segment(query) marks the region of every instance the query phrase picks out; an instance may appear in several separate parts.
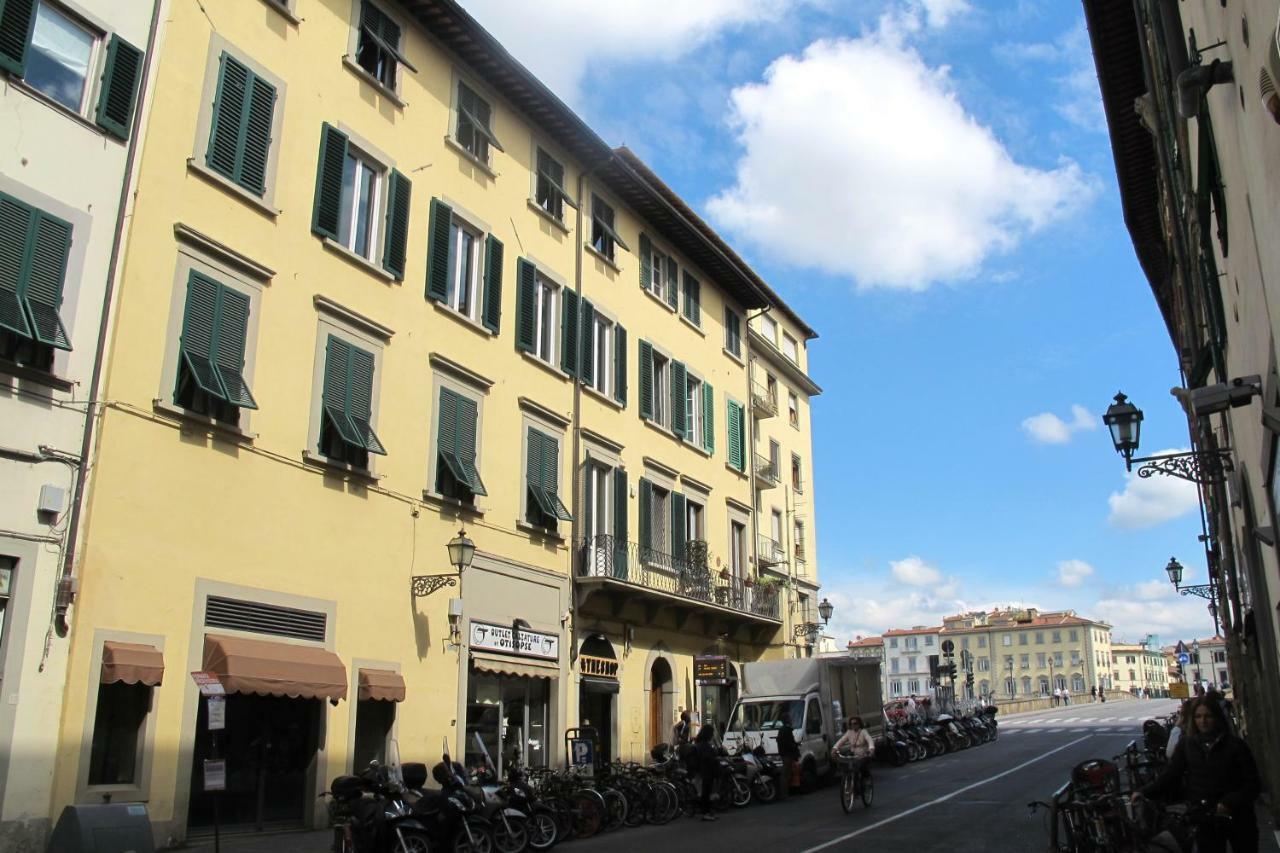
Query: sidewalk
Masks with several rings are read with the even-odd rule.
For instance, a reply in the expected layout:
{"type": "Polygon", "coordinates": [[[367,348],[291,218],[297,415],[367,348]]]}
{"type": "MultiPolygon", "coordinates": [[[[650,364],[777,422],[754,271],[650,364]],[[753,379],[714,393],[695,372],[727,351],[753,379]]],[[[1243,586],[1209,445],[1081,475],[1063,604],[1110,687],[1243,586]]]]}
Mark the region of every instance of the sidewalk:
{"type": "MultiPolygon", "coordinates": [[[[332,842],[332,830],[302,830],[270,833],[224,834],[221,839],[221,853],[329,853],[332,842]]],[[[213,837],[203,837],[193,841],[189,840],[186,846],[167,849],[184,851],[184,853],[214,853],[213,837]]]]}

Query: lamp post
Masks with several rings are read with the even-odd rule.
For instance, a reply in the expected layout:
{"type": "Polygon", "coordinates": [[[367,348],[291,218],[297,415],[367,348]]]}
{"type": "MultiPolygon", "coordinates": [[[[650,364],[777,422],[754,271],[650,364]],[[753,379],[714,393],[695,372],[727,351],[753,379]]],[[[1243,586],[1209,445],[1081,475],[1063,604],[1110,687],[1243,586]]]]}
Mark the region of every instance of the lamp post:
{"type": "Polygon", "coordinates": [[[1157,474],[1176,477],[1200,484],[1225,482],[1226,473],[1233,469],[1229,447],[1211,451],[1194,451],[1172,454],[1164,454],[1134,458],[1139,445],[1141,424],[1144,414],[1122,393],[1118,393],[1102,418],[1109,429],[1115,450],[1125,459],[1127,471],[1132,471],[1132,463],[1142,463],[1138,471],[1138,477],[1145,479],[1157,474]]]}
{"type": "Polygon", "coordinates": [[[1007,687],[1010,698],[1013,698],[1016,694],[1016,686],[1014,680],[1014,664],[1011,655],[1007,661],[1009,674],[1007,680],[1007,687]]]}
{"type": "Polygon", "coordinates": [[[1199,657],[1200,647],[1198,640],[1193,640],[1191,645],[1193,666],[1197,667],[1193,671],[1193,680],[1197,683],[1201,683],[1201,662],[1199,657]]]}
{"type": "Polygon", "coordinates": [[[411,576],[411,593],[413,597],[424,597],[444,587],[454,587],[465,570],[471,566],[475,552],[475,543],[467,537],[465,529],[460,529],[457,535],[446,544],[450,564],[455,567],[456,573],[411,576]]]}
{"type": "MultiPolygon", "coordinates": [[[[810,645],[815,645],[820,637],[822,626],[814,622],[807,621],[794,625],[793,630],[793,638],[798,639],[803,638],[807,640],[810,645]]],[[[835,607],[825,596],[817,608],[824,625],[828,624],[835,607]]]]}
{"type": "MultiPolygon", "coordinates": [[[[1181,596],[1192,595],[1207,599],[1209,603],[1208,608],[1214,625],[1215,637],[1219,632],[1217,594],[1216,584],[1212,583],[1200,585],[1190,585],[1182,586],[1181,581],[1183,576],[1184,568],[1175,557],[1171,558],[1165,569],[1170,581],[1181,596]]],[[[1209,564],[1212,568],[1212,559],[1209,564]]]]}

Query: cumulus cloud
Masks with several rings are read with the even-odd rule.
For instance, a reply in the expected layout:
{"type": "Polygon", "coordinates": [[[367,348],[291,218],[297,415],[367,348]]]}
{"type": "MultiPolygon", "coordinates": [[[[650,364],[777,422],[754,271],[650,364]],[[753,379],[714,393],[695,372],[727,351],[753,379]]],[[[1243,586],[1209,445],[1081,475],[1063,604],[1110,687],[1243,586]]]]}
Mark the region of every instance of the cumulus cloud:
{"type": "MultiPolygon", "coordinates": [[[[1187,514],[1198,508],[1198,494],[1196,485],[1180,478],[1158,475],[1141,479],[1135,470],[1126,474],[1125,487],[1123,492],[1113,493],[1108,498],[1110,509],[1109,522],[1115,527],[1131,530],[1150,528],[1187,514]]],[[[1186,452],[1186,450],[1161,450],[1155,455],[1186,452]]]]}
{"type": "Polygon", "coordinates": [[[1022,423],[1022,427],[1035,442],[1050,444],[1061,444],[1069,442],[1075,433],[1097,429],[1098,420],[1083,406],[1076,404],[1071,407],[1072,420],[1068,422],[1051,412],[1042,413],[1026,418],[1022,423]]]}
{"type": "Polygon", "coordinates": [[[1076,559],[1059,562],[1056,568],[1058,581],[1062,586],[1071,588],[1078,587],[1094,574],[1094,568],[1086,562],[1076,559]]]}
{"type": "MultiPolygon", "coordinates": [[[[555,92],[571,104],[579,99],[581,83],[588,68],[593,62],[626,62],[644,59],[666,63],[681,58],[728,29],[778,20],[809,0],[703,0],[681,3],[654,3],[643,0],[539,0],[536,14],[515,14],[516,8],[509,0],[463,0],[464,7],[518,59],[555,92]]],[[[945,16],[958,0],[928,0],[945,16]]]]}
{"type": "Polygon", "coordinates": [[[762,81],[740,86],[731,95],[731,124],[743,149],[733,184],[708,201],[709,213],[723,227],[781,261],[853,279],[859,286],[922,290],[937,282],[974,277],[989,257],[1013,249],[1022,238],[1074,212],[1096,194],[1096,180],[1085,175],[1075,162],[1062,158],[1053,169],[1018,164],[992,131],[964,110],[947,67],[930,67],[907,40],[919,26],[919,13],[906,6],[905,12],[883,16],[877,28],[858,38],[818,40],[800,54],[780,57],[769,66],[762,81]]]}
{"type": "Polygon", "coordinates": [[[1113,637],[1140,637],[1150,633],[1160,634],[1164,641],[1210,635],[1213,629],[1206,602],[1200,598],[1179,596],[1168,582],[1148,581],[1129,587],[1120,588],[1115,596],[1102,599],[1096,602],[1090,615],[1113,625],[1113,637]]]}
{"type": "Polygon", "coordinates": [[[898,581],[911,586],[921,587],[937,585],[941,580],[942,575],[936,568],[928,564],[919,557],[914,555],[890,563],[892,576],[898,581]]]}

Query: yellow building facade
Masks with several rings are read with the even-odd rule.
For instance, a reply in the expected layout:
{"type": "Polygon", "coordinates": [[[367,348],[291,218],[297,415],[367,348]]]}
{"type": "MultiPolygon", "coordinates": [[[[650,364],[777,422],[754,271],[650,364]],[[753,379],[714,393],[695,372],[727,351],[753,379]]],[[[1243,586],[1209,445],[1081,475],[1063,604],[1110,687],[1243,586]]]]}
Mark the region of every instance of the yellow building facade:
{"type": "Polygon", "coordinates": [[[815,333],[631,151],[611,149],[451,1],[264,0],[208,6],[176,1],[165,8],[113,324],[77,584],[52,814],[69,802],[145,802],[160,840],[208,831],[213,816],[205,762],[227,762],[221,821],[246,827],[322,824],[317,797],[332,778],[397,749],[404,760],[438,760],[442,742],[468,763],[561,763],[566,729],[590,725],[602,757],[636,759],[668,734],[682,707],[724,720],[742,661],[810,652],[794,626],[814,621],[809,601],[818,588],[813,507],[807,343],[815,333]],[[781,402],[796,396],[796,418],[753,411],[753,363],[775,370],[781,402]],[[764,485],[755,454],[773,440],[783,467],[796,455],[802,468],[764,485]],[[211,672],[229,694],[212,715],[190,672],[211,672]],[[776,507],[785,514],[780,554],[757,552],[776,507]],[[446,545],[463,531],[476,553],[459,576],[446,545]],[[776,339],[756,341],[761,316],[776,325],[776,339]]]}
{"type": "Polygon", "coordinates": [[[1145,697],[1160,697],[1167,695],[1168,689],[1167,669],[1164,656],[1160,649],[1143,643],[1114,643],[1112,647],[1114,689],[1135,694],[1140,690],[1145,697]]]}

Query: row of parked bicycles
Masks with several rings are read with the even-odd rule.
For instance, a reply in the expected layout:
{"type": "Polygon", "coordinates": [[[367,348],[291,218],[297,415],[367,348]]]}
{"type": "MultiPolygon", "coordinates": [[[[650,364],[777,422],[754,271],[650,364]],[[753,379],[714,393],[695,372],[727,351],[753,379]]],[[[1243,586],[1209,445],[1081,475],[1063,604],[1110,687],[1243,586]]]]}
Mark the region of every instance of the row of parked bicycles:
{"type": "Polygon", "coordinates": [[[1215,821],[1223,819],[1204,806],[1195,804],[1162,804],[1143,799],[1134,802],[1131,794],[1156,778],[1166,762],[1166,748],[1176,718],[1170,717],[1145,721],[1141,740],[1130,741],[1123,752],[1110,760],[1094,759],[1078,764],[1072,769],[1069,780],[1056,791],[1049,802],[1037,801],[1027,804],[1032,813],[1043,812],[1046,816],[1050,850],[1056,853],[1182,853],[1196,849],[1197,834],[1215,821]]]}
{"type": "MultiPolygon", "coordinates": [[[[614,763],[586,772],[578,768],[525,770],[517,760],[509,762],[503,779],[488,765],[468,770],[447,755],[429,773],[439,789],[427,788],[427,767],[419,763],[373,763],[359,774],[336,777],[326,795],[334,834],[333,853],[521,853],[528,850],[545,851],[570,838],[585,838],[643,824],[665,824],[698,811],[701,777],[666,743],[652,750],[652,764],[614,763]]],[[[712,782],[712,806],[718,809],[741,808],[755,800],[768,803],[777,797],[780,771],[759,745],[731,754],[722,749],[712,782]]]]}
{"type": "Polygon", "coordinates": [[[997,706],[985,706],[959,716],[943,714],[931,719],[916,721],[911,720],[887,722],[884,731],[875,741],[877,759],[897,766],[957,751],[996,740],[998,736],[998,726],[996,720],[997,706]]]}

